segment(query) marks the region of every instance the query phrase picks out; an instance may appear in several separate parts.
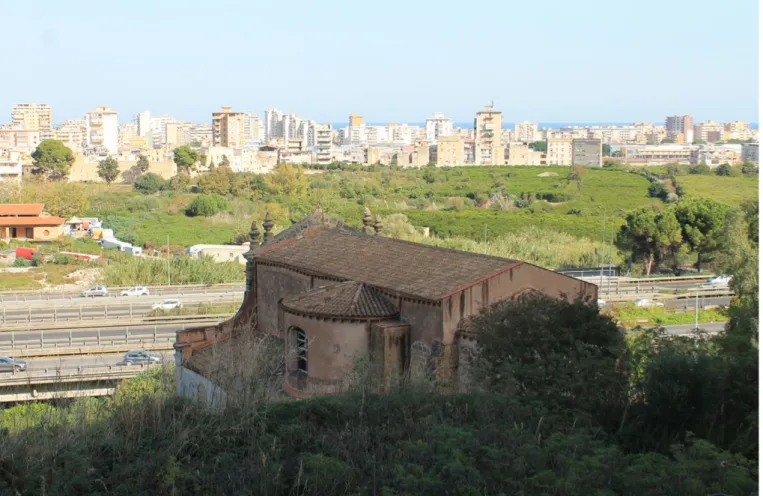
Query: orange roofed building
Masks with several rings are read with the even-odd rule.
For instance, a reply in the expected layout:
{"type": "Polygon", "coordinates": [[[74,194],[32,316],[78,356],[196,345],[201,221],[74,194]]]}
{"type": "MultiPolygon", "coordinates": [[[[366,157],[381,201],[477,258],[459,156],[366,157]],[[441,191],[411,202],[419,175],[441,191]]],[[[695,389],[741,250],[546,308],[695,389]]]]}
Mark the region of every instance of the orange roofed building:
{"type": "Polygon", "coordinates": [[[54,241],[63,235],[65,219],[50,215],[43,211],[44,204],[39,203],[35,204],[0,204],[0,239],[9,241],[13,239],[31,241],[54,241]]]}
{"type": "Polygon", "coordinates": [[[269,214],[264,221],[264,241],[260,244],[258,226],[252,225],[250,250],[247,254],[247,281],[243,304],[234,318],[221,324],[178,332],[175,348],[178,394],[199,397],[212,404],[222,405],[226,394],[209,365],[214,345],[252,333],[265,333],[282,341],[285,365],[283,387],[293,397],[340,392],[358,359],[371,355],[384,379],[422,373],[451,382],[458,382],[460,338],[473,339],[464,323],[487,305],[531,290],[572,300],[580,296],[597,299],[597,286],[521,261],[442,248],[384,237],[381,219],[377,216],[375,222],[366,208],[363,231],[327,219],[320,210],[273,237],[269,214]]]}

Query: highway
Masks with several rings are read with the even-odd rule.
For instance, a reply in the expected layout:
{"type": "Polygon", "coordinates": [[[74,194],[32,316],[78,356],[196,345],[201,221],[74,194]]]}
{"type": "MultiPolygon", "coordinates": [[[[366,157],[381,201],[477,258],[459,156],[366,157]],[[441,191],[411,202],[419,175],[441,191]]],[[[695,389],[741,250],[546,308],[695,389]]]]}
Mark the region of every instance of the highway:
{"type": "MultiPolygon", "coordinates": [[[[75,356],[25,359],[28,364],[28,370],[32,371],[49,369],[65,368],[88,367],[115,365],[123,359],[124,353],[118,354],[110,354],[90,356],[75,356]]],[[[166,352],[154,352],[154,354],[161,356],[164,362],[169,364],[173,359],[173,353],[168,351],[166,352]]],[[[0,381],[2,381],[3,372],[0,372],[0,381]]]]}
{"type": "Polygon", "coordinates": [[[104,344],[108,344],[111,340],[124,342],[127,336],[131,340],[153,340],[155,332],[159,340],[174,336],[176,332],[185,328],[198,326],[203,324],[169,324],[167,325],[143,325],[119,327],[90,328],[54,330],[28,330],[9,332],[0,332],[0,350],[9,350],[13,340],[18,347],[22,343],[32,343],[36,344],[50,342],[52,347],[54,342],[58,342],[60,347],[67,343],[70,335],[74,344],[80,346],[83,342],[96,343],[99,337],[104,344]]]}
{"type": "MultiPolygon", "coordinates": [[[[81,296],[81,291],[28,291],[0,293],[0,303],[11,303],[15,302],[24,303],[28,302],[57,301],[111,300],[129,298],[119,295],[120,289],[109,289],[110,294],[105,297],[88,298],[81,296]]],[[[243,282],[241,286],[215,287],[206,288],[197,286],[165,288],[150,288],[150,297],[167,298],[202,296],[209,295],[221,295],[234,294],[243,295],[243,282]]]]}
{"type": "MultiPolygon", "coordinates": [[[[0,314],[0,323],[7,324],[14,324],[26,322],[54,322],[105,319],[125,319],[142,317],[151,312],[153,304],[165,300],[164,296],[152,295],[143,297],[95,298],[80,298],[69,300],[64,299],[48,301],[18,302],[7,302],[2,304],[2,310],[0,314]]],[[[177,299],[185,306],[204,304],[215,305],[221,305],[241,302],[243,297],[242,292],[227,291],[210,294],[187,295],[171,298],[177,299]]]]}

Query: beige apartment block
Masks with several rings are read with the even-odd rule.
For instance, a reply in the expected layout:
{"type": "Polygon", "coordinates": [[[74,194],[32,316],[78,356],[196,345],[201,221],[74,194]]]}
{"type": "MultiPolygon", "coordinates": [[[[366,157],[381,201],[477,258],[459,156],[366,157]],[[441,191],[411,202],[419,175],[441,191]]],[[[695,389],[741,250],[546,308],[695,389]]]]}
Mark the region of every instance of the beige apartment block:
{"type": "Polygon", "coordinates": [[[437,159],[436,164],[438,167],[463,165],[466,163],[465,156],[465,152],[464,139],[459,136],[452,136],[444,137],[440,136],[437,141],[437,159]]]}
{"type": "Polygon", "coordinates": [[[234,148],[242,148],[246,141],[244,120],[245,114],[241,112],[233,112],[231,107],[225,105],[220,112],[215,112],[212,114],[213,126],[213,145],[234,148]]]}
{"type": "Polygon", "coordinates": [[[753,137],[748,123],[741,121],[736,121],[723,124],[723,134],[722,139],[727,141],[733,139],[746,140],[753,137]]]}
{"type": "Polygon", "coordinates": [[[572,145],[572,165],[575,166],[580,165],[588,167],[602,167],[602,139],[574,139],[572,145]]]}
{"type": "Polygon", "coordinates": [[[39,131],[43,139],[53,138],[53,129],[52,110],[49,104],[33,104],[17,104],[12,109],[12,125],[20,127],[26,130],[35,130],[39,131]]]}
{"type": "Polygon", "coordinates": [[[682,116],[676,115],[667,117],[666,120],[665,127],[667,135],[677,143],[684,143],[691,144],[694,140],[694,130],[693,119],[691,115],[684,115],[682,116]],[[683,134],[682,139],[677,135],[683,134]]]}
{"type": "Polygon", "coordinates": [[[483,107],[485,108],[481,111],[477,112],[474,125],[475,133],[475,165],[497,165],[504,162],[504,157],[503,148],[501,144],[502,126],[502,112],[493,110],[493,105],[483,107]]]}
{"type": "Polygon", "coordinates": [[[573,138],[557,138],[549,137],[547,140],[547,157],[548,165],[572,165],[573,145],[573,138]]]}
{"type": "Polygon", "coordinates": [[[721,140],[724,135],[724,126],[719,123],[711,121],[705,121],[694,126],[694,140],[703,140],[708,143],[714,143],[721,140]]]}
{"type": "Polygon", "coordinates": [[[166,145],[174,148],[180,146],[186,145],[187,143],[186,137],[187,135],[184,131],[184,127],[183,123],[177,122],[168,122],[166,125],[166,145]]]}
{"type": "Polygon", "coordinates": [[[364,122],[363,118],[361,115],[352,113],[354,114],[349,114],[349,119],[348,121],[349,127],[361,126],[364,122]]]}
{"type": "Polygon", "coordinates": [[[532,149],[527,145],[521,142],[514,142],[509,144],[505,149],[504,156],[504,161],[505,165],[511,165],[516,166],[520,165],[543,166],[548,165],[547,156],[545,152],[536,151],[532,149]]]}

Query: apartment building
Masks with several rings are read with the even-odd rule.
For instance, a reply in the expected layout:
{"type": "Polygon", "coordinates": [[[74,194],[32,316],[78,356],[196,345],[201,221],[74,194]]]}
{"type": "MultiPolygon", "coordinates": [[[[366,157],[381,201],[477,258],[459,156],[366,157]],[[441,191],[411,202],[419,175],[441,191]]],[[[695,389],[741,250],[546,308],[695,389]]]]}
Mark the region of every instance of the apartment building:
{"type": "Polygon", "coordinates": [[[316,145],[317,149],[316,156],[316,163],[321,164],[327,164],[331,162],[331,154],[333,142],[332,130],[331,125],[327,124],[316,126],[316,145]]]}
{"type": "Polygon", "coordinates": [[[207,124],[200,125],[192,125],[188,131],[188,137],[189,143],[199,143],[201,147],[211,146],[213,139],[213,130],[211,125],[207,124]]]}
{"type": "Polygon", "coordinates": [[[511,142],[504,148],[504,165],[520,165],[543,166],[548,165],[547,156],[545,152],[536,151],[532,149],[526,144],[522,142],[511,142]]]}
{"type": "Polygon", "coordinates": [[[708,166],[714,168],[723,164],[734,164],[740,162],[740,154],[736,150],[724,147],[715,147],[712,145],[706,146],[704,145],[691,150],[690,163],[694,165],[699,164],[708,166]]]}
{"type": "Polygon", "coordinates": [[[475,137],[475,165],[494,165],[503,163],[504,159],[504,153],[501,144],[502,122],[502,113],[493,109],[492,104],[484,107],[482,111],[477,112],[474,123],[475,137]]]}
{"type": "Polygon", "coordinates": [[[21,153],[17,152],[10,152],[0,156],[0,183],[7,182],[20,184],[22,181],[23,170],[21,157],[21,153]]]}
{"type": "Polygon", "coordinates": [[[130,141],[134,138],[138,137],[138,126],[136,122],[127,122],[129,123],[122,124],[118,126],[118,130],[119,146],[120,150],[129,149],[130,147],[130,141]]]}
{"type": "Polygon", "coordinates": [[[417,144],[404,146],[397,154],[397,165],[401,167],[424,167],[428,165],[430,161],[430,148],[428,142],[418,142],[417,144]]]}
{"type": "Polygon", "coordinates": [[[547,161],[549,165],[572,165],[573,145],[573,138],[569,137],[548,137],[546,141],[547,145],[547,161]]]}
{"type": "Polygon", "coordinates": [[[167,122],[165,129],[165,142],[168,147],[176,148],[176,147],[188,144],[188,135],[185,131],[185,127],[183,123],[179,122],[167,122]]]}
{"type": "Polygon", "coordinates": [[[723,124],[723,135],[722,139],[727,141],[732,139],[747,140],[753,137],[749,124],[742,121],[736,121],[723,124]]]}
{"type": "Polygon", "coordinates": [[[431,117],[426,119],[425,124],[426,140],[432,143],[436,143],[440,137],[447,137],[453,135],[453,124],[451,119],[446,118],[444,114],[437,112],[431,117]]]}
{"type": "Polygon", "coordinates": [[[572,139],[572,160],[571,164],[574,166],[580,165],[588,167],[602,167],[602,139],[572,139]]]}
{"type": "Polygon", "coordinates": [[[99,106],[93,112],[89,112],[85,115],[87,123],[87,146],[98,151],[104,151],[110,155],[117,155],[119,146],[118,129],[118,114],[107,106],[99,106]]]}
{"type": "Polygon", "coordinates": [[[515,141],[525,143],[530,143],[539,139],[537,138],[538,132],[538,124],[525,121],[519,123],[515,123],[514,127],[514,131],[511,137],[511,141],[515,141]]]}
{"type": "Polygon", "coordinates": [[[148,136],[152,129],[151,126],[151,118],[150,111],[147,110],[139,113],[136,119],[138,126],[138,135],[144,138],[148,136]]]}
{"type": "MultiPolygon", "coordinates": [[[[714,143],[723,139],[724,132],[724,128],[722,124],[712,121],[705,121],[694,126],[694,140],[698,141],[702,140],[708,143],[714,143]]],[[[688,145],[694,142],[687,142],[688,145]]]]}
{"type": "Polygon", "coordinates": [[[362,126],[364,123],[363,117],[361,115],[353,113],[349,115],[348,124],[349,127],[362,126]]]}
{"type": "Polygon", "coordinates": [[[61,141],[75,153],[84,149],[87,139],[87,122],[84,120],[73,120],[71,121],[64,121],[59,128],[54,129],[54,138],[61,141]]]}
{"type": "Polygon", "coordinates": [[[665,126],[668,137],[677,143],[682,142],[689,144],[693,143],[694,139],[694,130],[693,119],[691,115],[684,115],[682,116],[676,115],[674,116],[668,116],[665,122],[665,126]],[[678,135],[684,135],[682,137],[678,135]]]}
{"type": "Polygon", "coordinates": [[[227,106],[223,106],[221,111],[212,113],[212,128],[213,132],[212,141],[213,146],[219,146],[233,148],[242,148],[246,141],[244,133],[244,113],[240,112],[233,112],[231,107],[227,106]]]}
{"type": "Polygon", "coordinates": [[[33,131],[36,130],[40,132],[41,140],[53,138],[53,127],[52,110],[49,104],[24,103],[15,105],[12,109],[11,116],[11,124],[22,129],[33,131]]]}
{"type": "Polygon", "coordinates": [[[697,148],[696,146],[676,144],[666,144],[662,145],[631,145],[620,148],[624,156],[618,160],[633,165],[649,165],[680,164],[689,165],[691,162],[691,151],[697,148]]]}
{"type": "Polygon", "coordinates": [[[459,136],[448,136],[444,137],[440,136],[437,141],[436,156],[436,164],[438,167],[451,166],[456,166],[465,165],[466,163],[464,139],[459,136]]]}
{"type": "Polygon", "coordinates": [[[759,163],[759,143],[746,143],[741,145],[741,160],[749,160],[754,162],[759,163]]]}
{"type": "Polygon", "coordinates": [[[263,123],[257,114],[248,112],[243,115],[244,131],[244,135],[247,142],[259,143],[265,141],[265,128],[263,123]]]}
{"type": "Polygon", "coordinates": [[[269,109],[265,111],[264,130],[266,140],[275,137],[283,137],[283,121],[284,113],[277,109],[269,109]]]}

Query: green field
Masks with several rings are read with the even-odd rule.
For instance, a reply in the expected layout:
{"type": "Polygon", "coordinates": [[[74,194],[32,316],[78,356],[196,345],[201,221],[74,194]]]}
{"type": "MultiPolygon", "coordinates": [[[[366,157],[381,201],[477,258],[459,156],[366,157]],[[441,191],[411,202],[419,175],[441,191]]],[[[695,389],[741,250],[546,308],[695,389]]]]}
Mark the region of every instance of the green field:
{"type": "Polygon", "coordinates": [[[736,177],[724,177],[704,175],[687,175],[678,178],[679,182],[685,186],[687,190],[687,196],[712,198],[717,201],[726,203],[732,205],[737,205],[746,200],[756,200],[758,197],[758,177],[749,178],[744,176],[736,177]]]}

